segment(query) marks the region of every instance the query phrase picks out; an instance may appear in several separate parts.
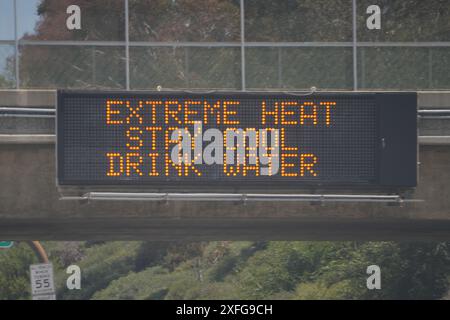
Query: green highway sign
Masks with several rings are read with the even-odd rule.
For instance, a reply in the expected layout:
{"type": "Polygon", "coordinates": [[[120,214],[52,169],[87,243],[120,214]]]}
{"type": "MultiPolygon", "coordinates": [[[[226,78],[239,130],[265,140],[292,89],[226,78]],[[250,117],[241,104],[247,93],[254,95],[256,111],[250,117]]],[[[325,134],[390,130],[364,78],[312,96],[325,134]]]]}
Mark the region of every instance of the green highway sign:
{"type": "Polygon", "coordinates": [[[14,243],[13,241],[0,241],[0,249],[7,249],[12,247],[14,243]]]}

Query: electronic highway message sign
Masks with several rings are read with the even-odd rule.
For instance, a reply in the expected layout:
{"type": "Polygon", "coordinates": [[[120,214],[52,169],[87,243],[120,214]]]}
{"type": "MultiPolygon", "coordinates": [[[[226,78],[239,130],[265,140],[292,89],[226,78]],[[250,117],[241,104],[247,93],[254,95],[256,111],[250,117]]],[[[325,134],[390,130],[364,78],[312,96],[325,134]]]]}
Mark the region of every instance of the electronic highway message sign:
{"type": "Polygon", "coordinates": [[[313,188],[340,187],[360,189],[365,187],[382,188],[409,188],[417,186],[417,98],[415,93],[322,93],[307,95],[269,92],[253,93],[119,92],[59,91],[57,107],[57,173],[59,185],[146,186],[154,188],[203,189],[213,190],[227,188],[231,190],[260,188],[273,191],[277,188],[313,188]]]}

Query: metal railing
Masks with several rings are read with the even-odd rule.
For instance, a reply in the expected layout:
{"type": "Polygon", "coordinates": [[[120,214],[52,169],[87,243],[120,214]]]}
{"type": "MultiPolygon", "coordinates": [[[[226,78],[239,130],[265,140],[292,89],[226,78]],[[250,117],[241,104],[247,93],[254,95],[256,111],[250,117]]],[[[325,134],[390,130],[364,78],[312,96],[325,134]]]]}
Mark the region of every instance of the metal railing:
{"type": "MultiPolygon", "coordinates": [[[[56,112],[54,108],[40,108],[6,107],[0,107],[0,117],[35,118],[56,118],[56,112]]],[[[9,143],[54,143],[56,139],[54,134],[0,134],[0,144],[9,143]]],[[[446,109],[439,109],[428,108],[418,110],[418,120],[450,120],[450,108],[446,109]]],[[[419,143],[422,145],[450,145],[450,135],[443,135],[441,136],[419,136],[419,143]]]]}
{"type": "Polygon", "coordinates": [[[104,192],[89,192],[79,196],[70,196],[62,195],[60,200],[109,201],[159,201],[163,202],[176,201],[219,201],[242,202],[242,203],[260,201],[299,202],[322,203],[340,203],[344,202],[359,203],[373,203],[402,204],[408,202],[420,202],[424,200],[412,199],[406,199],[399,195],[391,195],[337,194],[285,194],[247,193],[152,193],[104,192]]]}
{"type": "Polygon", "coordinates": [[[56,112],[54,108],[32,108],[12,107],[0,107],[0,117],[12,117],[35,118],[55,118],[56,112]]]}
{"type": "Polygon", "coordinates": [[[418,111],[418,115],[419,119],[437,119],[441,120],[450,119],[450,109],[422,109],[418,111]]]}
{"type": "MultiPolygon", "coordinates": [[[[0,107],[0,117],[21,117],[38,118],[42,117],[47,118],[53,118],[56,116],[56,112],[54,108],[37,108],[15,107],[0,107]]],[[[438,109],[422,109],[418,110],[418,115],[419,119],[450,119],[450,106],[447,110],[442,108],[438,109]]],[[[307,93],[312,93],[311,91],[307,93]]]]}

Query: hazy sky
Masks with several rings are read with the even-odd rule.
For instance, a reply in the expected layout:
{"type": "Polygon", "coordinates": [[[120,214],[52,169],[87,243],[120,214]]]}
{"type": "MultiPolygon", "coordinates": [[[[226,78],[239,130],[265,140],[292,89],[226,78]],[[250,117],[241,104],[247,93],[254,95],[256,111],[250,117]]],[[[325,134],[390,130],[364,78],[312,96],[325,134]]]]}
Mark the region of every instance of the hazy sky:
{"type": "MultiPolygon", "coordinates": [[[[25,32],[33,33],[35,25],[38,20],[37,11],[37,7],[41,0],[17,0],[18,26],[18,33],[19,39],[25,32]]],[[[14,40],[14,0],[0,0],[0,40],[14,40]]],[[[4,72],[7,57],[14,54],[14,45],[0,45],[0,75],[4,72]]]]}
{"type": "MultiPolygon", "coordinates": [[[[18,33],[19,39],[25,32],[33,33],[35,25],[39,18],[37,15],[37,7],[41,0],[17,0],[18,28],[18,33]]],[[[0,40],[14,40],[14,9],[13,0],[0,0],[0,40]]]]}
{"type": "Polygon", "coordinates": [[[11,0],[0,0],[0,40],[13,40],[14,38],[14,27],[13,6],[13,1],[11,0]]]}

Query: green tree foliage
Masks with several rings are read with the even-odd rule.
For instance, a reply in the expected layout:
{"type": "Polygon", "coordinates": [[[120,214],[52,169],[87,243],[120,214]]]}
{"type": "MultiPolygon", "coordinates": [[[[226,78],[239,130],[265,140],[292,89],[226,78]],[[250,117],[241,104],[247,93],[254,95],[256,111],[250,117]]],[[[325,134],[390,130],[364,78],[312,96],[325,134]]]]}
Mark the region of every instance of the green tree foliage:
{"type": "Polygon", "coordinates": [[[322,41],[338,42],[339,41],[351,41],[352,35],[352,0],[285,0],[281,1],[263,0],[245,0],[246,18],[246,39],[249,41],[268,41],[273,42],[294,41],[299,42],[322,41]]]}
{"type": "Polygon", "coordinates": [[[177,279],[169,276],[168,270],[161,267],[150,267],[143,271],[138,273],[133,272],[125,276],[111,282],[111,283],[107,288],[96,293],[92,298],[97,300],[106,299],[119,299],[123,300],[130,299],[140,299],[144,300],[151,299],[159,299],[164,298],[168,291],[169,285],[177,279]]]}
{"type": "MultiPolygon", "coordinates": [[[[135,272],[111,282],[109,286],[94,295],[95,299],[439,299],[448,291],[449,259],[450,249],[447,243],[404,243],[399,244],[388,242],[355,243],[351,242],[330,243],[326,242],[270,242],[266,243],[236,242],[213,242],[204,245],[204,249],[195,256],[185,256],[185,261],[171,269],[166,266],[154,266],[154,259],[150,267],[140,272],[135,272]],[[368,290],[366,286],[366,268],[373,264],[379,265],[382,273],[382,290],[368,290]]],[[[160,262],[164,265],[164,258],[160,258],[160,262]]]]}
{"type": "Polygon", "coordinates": [[[59,284],[58,296],[62,299],[90,299],[94,293],[108,286],[110,282],[118,278],[122,277],[135,270],[137,252],[142,242],[110,242],[96,246],[91,247],[86,249],[84,258],[76,264],[82,269],[83,290],[77,290],[69,291],[66,287],[66,282],[61,280],[65,278],[65,272],[61,269],[61,274],[58,276],[59,284]]]}
{"type": "Polygon", "coordinates": [[[62,268],[65,268],[72,264],[76,263],[85,257],[85,251],[87,246],[88,245],[84,242],[62,241],[60,242],[44,242],[45,249],[48,253],[50,259],[55,265],[55,263],[62,268]]]}
{"type": "Polygon", "coordinates": [[[13,299],[15,300],[20,299],[29,299],[31,294],[29,274],[29,266],[32,264],[37,262],[33,252],[29,249],[27,245],[19,243],[14,246],[13,248],[5,250],[0,250],[0,300],[13,299]]]}
{"type": "MultiPolygon", "coordinates": [[[[449,287],[450,265],[450,243],[336,242],[232,242],[224,241],[205,243],[121,242],[94,243],[87,245],[79,243],[44,243],[54,266],[59,299],[439,299],[447,295],[449,287]],[[68,291],[65,286],[67,275],[64,269],[69,263],[79,264],[82,272],[82,290],[68,291]],[[381,290],[368,290],[366,286],[366,268],[374,264],[381,268],[381,290]]],[[[0,252],[0,299],[29,299],[29,265],[34,262],[33,253],[21,245],[0,252]]]]}
{"type": "Polygon", "coordinates": [[[139,248],[136,260],[136,272],[150,266],[160,265],[170,270],[172,270],[181,263],[189,259],[202,254],[203,244],[198,242],[191,243],[177,242],[164,242],[143,242],[139,248]]]}
{"type": "Polygon", "coordinates": [[[441,297],[447,292],[449,284],[448,278],[450,273],[450,248],[448,243],[403,243],[397,244],[389,242],[381,242],[379,243],[371,243],[355,244],[355,248],[345,247],[340,253],[318,268],[310,282],[300,283],[297,287],[297,298],[304,299],[437,299],[441,297]],[[373,264],[377,265],[381,268],[382,290],[367,290],[366,283],[367,276],[366,267],[373,264]]]}
{"type": "Polygon", "coordinates": [[[3,77],[0,74],[0,88],[7,88],[11,87],[11,82],[7,80],[3,77]]]}
{"type": "Polygon", "coordinates": [[[5,65],[3,69],[1,65],[2,61],[1,60],[3,58],[1,54],[1,46],[0,48],[0,89],[2,88],[6,88],[6,89],[15,87],[15,62],[13,56],[6,56],[5,59],[5,65]]]}

